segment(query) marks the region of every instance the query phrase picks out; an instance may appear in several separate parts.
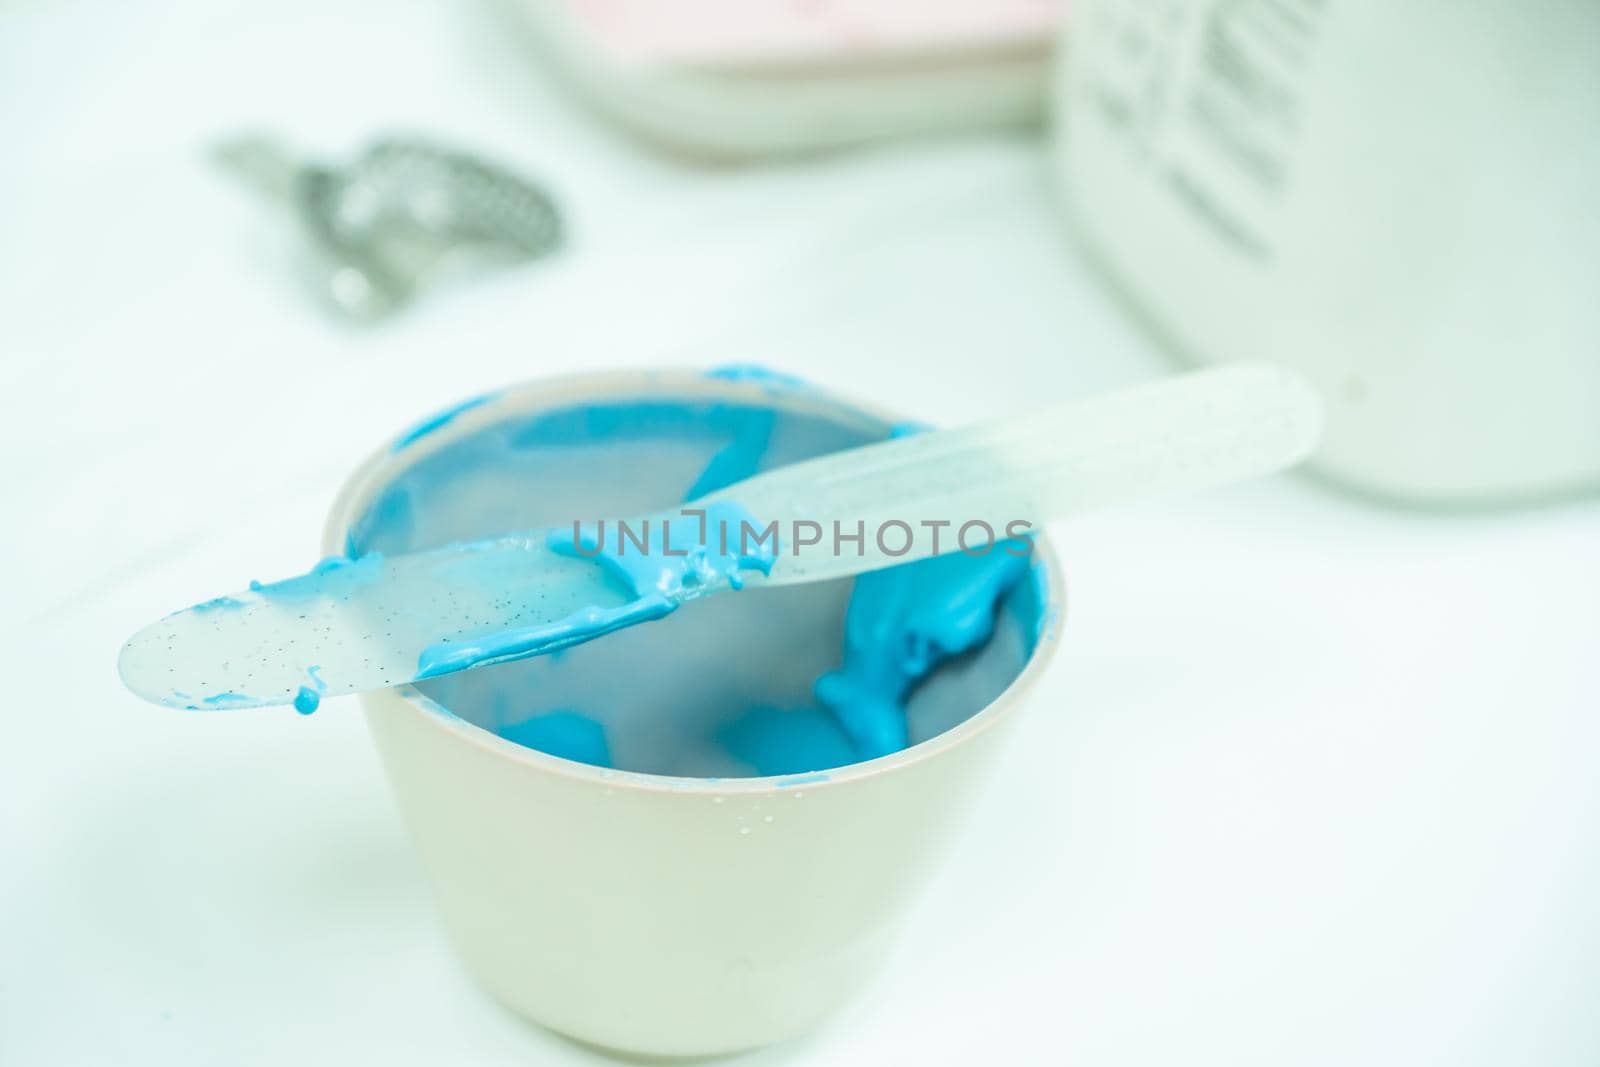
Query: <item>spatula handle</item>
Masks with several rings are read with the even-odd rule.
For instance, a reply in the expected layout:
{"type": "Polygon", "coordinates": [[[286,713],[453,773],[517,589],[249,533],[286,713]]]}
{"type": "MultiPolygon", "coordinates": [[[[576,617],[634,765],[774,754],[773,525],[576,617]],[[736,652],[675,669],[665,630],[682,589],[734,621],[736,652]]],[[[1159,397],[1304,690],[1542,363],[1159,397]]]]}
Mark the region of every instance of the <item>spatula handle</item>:
{"type": "Polygon", "coordinates": [[[1087,400],[1071,401],[961,428],[908,437],[805,462],[747,480],[707,499],[732,499],[762,522],[777,522],[780,547],[769,581],[787,583],[844,576],[935,554],[951,551],[980,549],[987,538],[1137,498],[1196,489],[1270,473],[1301,461],[1317,442],[1323,421],[1321,400],[1299,376],[1272,365],[1239,365],[1187,374],[1087,400]]]}

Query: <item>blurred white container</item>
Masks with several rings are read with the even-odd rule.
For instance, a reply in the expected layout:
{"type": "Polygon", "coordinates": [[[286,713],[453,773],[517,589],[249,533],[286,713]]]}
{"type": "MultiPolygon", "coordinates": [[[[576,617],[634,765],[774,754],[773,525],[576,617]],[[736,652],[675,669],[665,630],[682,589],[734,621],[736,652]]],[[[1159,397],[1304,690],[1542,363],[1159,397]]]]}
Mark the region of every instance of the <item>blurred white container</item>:
{"type": "Polygon", "coordinates": [[[1117,282],[1181,353],[1193,360],[1275,359],[1307,373],[1328,395],[1330,422],[1318,465],[1338,480],[1387,496],[1432,503],[1496,502],[1545,496],[1600,485],[1600,4],[1590,0],[1396,4],[1370,0],[1086,0],[1076,5],[1058,78],[1055,168],[1078,225],[1117,282]]]}
{"type": "MultiPolygon", "coordinates": [[[[896,754],[816,775],[733,779],[685,778],[617,771],[576,763],[515,744],[448,712],[410,685],[362,695],[366,717],[454,946],[478,981],[516,1012],[580,1041],[640,1055],[710,1055],[759,1046],[804,1032],[851,998],[880,969],[903,913],[937,866],[1008,724],[1057,649],[1055,621],[1042,631],[1021,672],[993,703],[946,731],[896,754]]],[[[660,372],[576,376],[509,391],[492,404],[498,417],[623,396],[729,398],[761,387],[660,372]]],[[[344,551],[346,532],[396,474],[428,449],[375,454],[347,483],[328,520],[323,545],[329,555],[344,551]]],[[[1057,619],[1063,598],[1059,566],[1045,540],[1045,619],[1057,619]]],[[[437,445],[452,436],[453,426],[429,437],[437,445]]]]}
{"type": "Polygon", "coordinates": [[[530,29],[541,54],[602,111],[637,134],[680,151],[719,159],[798,154],[862,144],[880,139],[1036,123],[1044,116],[1051,48],[1065,6],[1062,0],[863,0],[810,4],[779,0],[612,0],[501,0],[530,29]]]}

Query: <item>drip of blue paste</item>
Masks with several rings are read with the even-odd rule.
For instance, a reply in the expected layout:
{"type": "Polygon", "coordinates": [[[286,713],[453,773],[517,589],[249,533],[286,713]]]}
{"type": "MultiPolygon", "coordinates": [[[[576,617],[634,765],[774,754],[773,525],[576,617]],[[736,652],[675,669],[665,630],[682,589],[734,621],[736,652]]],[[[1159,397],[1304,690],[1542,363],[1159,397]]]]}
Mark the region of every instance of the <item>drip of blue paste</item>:
{"type": "Polygon", "coordinates": [[[593,558],[632,598],[618,607],[590,606],[553,623],[496,633],[471,641],[439,642],[425,648],[419,659],[417,679],[425,679],[462,669],[526,658],[593,639],[621,628],[667,616],[696,591],[725,583],[735,589],[743,587],[743,570],[768,573],[776,557],[776,544],[741,537],[743,526],[759,531],[762,527],[734,502],[716,502],[705,507],[705,542],[700,542],[700,521],[682,517],[670,525],[657,519],[640,531],[646,538],[643,552],[614,528],[615,540],[604,539],[605,524],[550,531],[548,543],[554,552],[576,558],[593,558]]]}
{"type": "Polygon", "coordinates": [[[309,715],[315,712],[320,705],[321,695],[327,686],[319,676],[320,665],[314,665],[307,668],[307,673],[310,684],[299,688],[293,702],[294,709],[302,715],[309,715]]]}

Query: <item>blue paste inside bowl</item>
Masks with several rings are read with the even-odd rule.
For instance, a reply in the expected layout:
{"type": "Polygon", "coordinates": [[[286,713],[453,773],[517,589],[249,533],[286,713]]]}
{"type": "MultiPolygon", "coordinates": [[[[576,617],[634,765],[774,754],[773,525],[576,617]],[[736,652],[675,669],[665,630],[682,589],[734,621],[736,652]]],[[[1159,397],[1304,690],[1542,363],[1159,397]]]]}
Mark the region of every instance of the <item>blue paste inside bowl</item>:
{"type": "MultiPolygon", "coordinates": [[[[579,762],[658,774],[716,777],[804,774],[874,758],[938,734],[982,709],[1010,683],[1030,656],[1045,616],[1041,562],[1004,551],[1003,543],[983,556],[952,554],[840,581],[747,590],[692,603],[668,617],[548,656],[418,682],[418,689],[455,715],[522,745],[579,762]]],[[[348,552],[396,554],[513,531],[647,512],[704,495],[763,470],[885,438],[892,427],[838,405],[791,404],[776,390],[768,404],[651,397],[614,399],[528,414],[509,414],[422,455],[383,490],[348,532],[348,552]]],[[[450,421],[444,417],[401,439],[407,449],[450,421]]]]}

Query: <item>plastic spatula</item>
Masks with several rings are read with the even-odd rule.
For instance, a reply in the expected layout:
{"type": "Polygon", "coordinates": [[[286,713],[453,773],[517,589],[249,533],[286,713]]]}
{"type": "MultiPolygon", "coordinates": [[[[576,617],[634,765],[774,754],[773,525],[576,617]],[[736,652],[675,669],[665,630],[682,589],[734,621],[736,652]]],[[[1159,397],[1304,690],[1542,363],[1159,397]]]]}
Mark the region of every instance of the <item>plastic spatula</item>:
{"type": "Polygon", "coordinates": [[[982,549],[988,538],[979,522],[1002,537],[1016,519],[1036,524],[1159,494],[1199,489],[1269,473],[1304,459],[1321,433],[1321,402],[1301,379],[1274,366],[1240,365],[1179,376],[1136,388],[945,431],[931,432],[848,450],[755,476],[672,512],[628,520],[633,529],[670,520],[672,548],[699,553],[700,566],[686,583],[670,576],[674,560],[632,559],[633,583],[618,580],[620,559],[589,558],[550,547],[575,530],[534,531],[400,556],[328,561],[306,575],[217,598],[164,618],[136,634],[121,651],[120,674],[131,691],[158,704],[189,708],[266,706],[368,690],[554,650],[744,583],[774,585],[838,578],[934,554],[932,528],[942,522],[938,552],[982,549]],[[690,509],[749,516],[754,529],[777,523],[777,553],[744,561],[720,551],[718,530],[685,518],[690,509]],[[836,553],[830,536],[834,525],[868,531],[858,546],[836,553]],[[438,656],[439,649],[501,649],[500,655],[438,656]],[[811,524],[830,534],[810,545],[811,524]],[[649,570],[665,563],[660,581],[649,570]]]}

